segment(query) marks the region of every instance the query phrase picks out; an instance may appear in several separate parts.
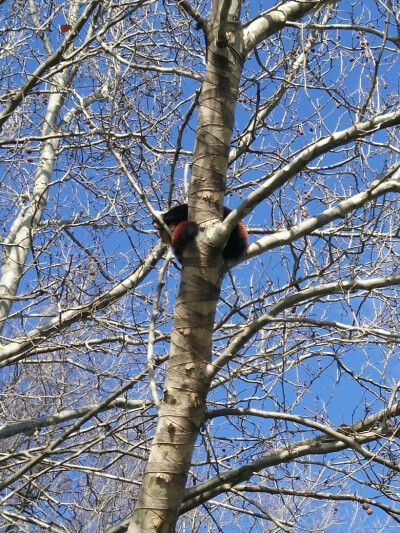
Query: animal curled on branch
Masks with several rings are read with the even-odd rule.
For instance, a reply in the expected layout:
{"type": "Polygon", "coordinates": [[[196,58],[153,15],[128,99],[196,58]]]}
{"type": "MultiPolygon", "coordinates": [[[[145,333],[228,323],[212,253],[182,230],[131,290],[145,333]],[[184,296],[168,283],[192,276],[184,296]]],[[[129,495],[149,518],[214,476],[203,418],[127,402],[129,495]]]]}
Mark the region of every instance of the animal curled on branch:
{"type": "MultiPolygon", "coordinates": [[[[178,260],[182,263],[183,251],[188,242],[196,237],[199,231],[197,223],[188,220],[188,204],[178,204],[166,212],[160,215],[163,221],[171,231],[171,236],[154,220],[155,224],[158,229],[161,240],[167,244],[171,245],[178,260]]],[[[247,231],[242,221],[239,221],[232,231],[230,235],[223,251],[223,255],[224,259],[236,259],[240,257],[247,247],[247,231]]],[[[223,218],[225,219],[231,211],[228,207],[223,207],[223,218]]]]}

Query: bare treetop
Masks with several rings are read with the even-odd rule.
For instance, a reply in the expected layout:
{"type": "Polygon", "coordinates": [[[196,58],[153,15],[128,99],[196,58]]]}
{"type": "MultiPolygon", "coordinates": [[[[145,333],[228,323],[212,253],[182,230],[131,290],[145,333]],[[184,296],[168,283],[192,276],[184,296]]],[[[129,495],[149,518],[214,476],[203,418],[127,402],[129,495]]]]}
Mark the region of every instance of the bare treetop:
{"type": "Polygon", "coordinates": [[[210,2],[0,1],[0,384],[0,530],[10,532],[102,532],[157,533],[217,531],[242,532],[396,530],[400,518],[399,455],[399,222],[400,202],[399,87],[400,7],[397,2],[290,1],[271,3],[218,0],[210,2]]]}

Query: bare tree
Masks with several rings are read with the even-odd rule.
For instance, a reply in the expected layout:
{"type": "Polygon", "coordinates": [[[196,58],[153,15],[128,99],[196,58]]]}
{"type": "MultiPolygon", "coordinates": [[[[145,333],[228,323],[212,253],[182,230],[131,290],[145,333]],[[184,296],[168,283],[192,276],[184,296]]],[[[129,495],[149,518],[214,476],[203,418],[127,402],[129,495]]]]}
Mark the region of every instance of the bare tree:
{"type": "Polygon", "coordinates": [[[400,518],[397,419],[399,412],[399,220],[400,164],[398,159],[400,8],[399,3],[287,0],[260,12],[253,3],[221,0],[208,3],[170,2],[29,2],[0,2],[1,252],[0,305],[1,418],[0,439],[1,528],[8,531],[168,533],[174,531],[327,531],[338,526],[353,532],[368,524],[378,531],[397,530],[400,518]],[[182,265],[159,239],[152,223],[160,211],[179,203],[189,203],[189,219],[198,225],[198,235],[184,247],[182,265]],[[247,251],[237,260],[222,255],[231,232],[243,217],[251,238],[247,251]],[[233,210],[223,221],[223,205],[233,210]]]}

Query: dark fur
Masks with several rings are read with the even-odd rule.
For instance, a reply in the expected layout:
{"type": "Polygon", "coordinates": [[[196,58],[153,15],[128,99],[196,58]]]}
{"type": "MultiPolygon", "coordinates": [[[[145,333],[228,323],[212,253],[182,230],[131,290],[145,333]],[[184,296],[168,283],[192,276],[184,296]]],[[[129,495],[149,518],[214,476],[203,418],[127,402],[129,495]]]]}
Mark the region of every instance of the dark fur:
{"type": "MultiPolygon", "coordinates": [[[[198,227],[196,223],[188,220],[188,204],[180,204],[175,206],[161,216],[166,225],[171,229],[172,234],[172,238],[164,231],[160,228],[160,236],[162,240],[168,244],[172,245],[175,254],[178,260],[182,262],[183,251],[188,242],[196,237],[198,233],[198,227]]],[[[247,231],[242,221],[241,221],[233,228],[223,252],[224,259],[237,259],[243,254],[247,247],[247,231]]],[[[224,218],[226,218],[231,211],[228,207],[224,207],[224,218]]]]}

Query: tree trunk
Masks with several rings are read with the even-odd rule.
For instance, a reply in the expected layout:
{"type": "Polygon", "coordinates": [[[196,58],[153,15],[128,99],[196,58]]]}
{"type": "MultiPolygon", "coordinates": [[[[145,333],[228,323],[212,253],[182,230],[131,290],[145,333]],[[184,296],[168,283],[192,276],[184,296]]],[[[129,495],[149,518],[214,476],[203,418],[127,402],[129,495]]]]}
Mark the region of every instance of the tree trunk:
{"type": "Polygon", "coordinates": [[[189,199],[189,217],[197,222],[206,231],[201,231],[194,245],[185,248],[180,290],[176,303],[167,378],[159,415],[159,421],[138,500],[128,532],[133,533],[145,532],[170,533],[174,531],[182,500],[195,443],[205,414],[206,400],[210,379],[206,370],[211,361],[214,318],[223,277],[222,246],[216,247],[207,236],[207,229],[215,228],[215,222],[221,220],[227,165],[240,77],[243,61],[237,51],[237,43],[233,44],[206,28],[208,44],[207,68],[200,98],[199,117],[189,199]]]}

